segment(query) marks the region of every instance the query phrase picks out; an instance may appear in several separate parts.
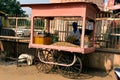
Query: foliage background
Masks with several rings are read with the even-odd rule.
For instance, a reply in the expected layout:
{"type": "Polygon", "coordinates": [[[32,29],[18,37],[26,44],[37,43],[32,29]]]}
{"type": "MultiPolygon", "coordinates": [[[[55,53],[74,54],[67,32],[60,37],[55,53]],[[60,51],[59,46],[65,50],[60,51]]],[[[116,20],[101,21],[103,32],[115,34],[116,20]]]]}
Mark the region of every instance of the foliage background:
{"type": "Polygon", "coordinates": [[[21,15],[25,15],[25,11],[23,11],[20,5],[20,2],[15,0],[0,0],[0,11],[2,11],[9,15],[13,15],[14,14],[15,15],[16,13],[16,16],[21,15]]]}

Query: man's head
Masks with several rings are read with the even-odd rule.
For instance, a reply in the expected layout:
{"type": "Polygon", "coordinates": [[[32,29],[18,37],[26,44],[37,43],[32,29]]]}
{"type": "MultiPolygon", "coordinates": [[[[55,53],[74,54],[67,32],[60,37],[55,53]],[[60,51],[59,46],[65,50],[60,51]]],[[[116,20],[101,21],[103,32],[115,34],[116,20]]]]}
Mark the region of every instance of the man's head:
{"type": "Polygon", "coordinates": [[[73,25],[72,23],[73,28],[77,28],[78,24],[77,26],[77,22],[73,22],[73,25]]]}
{"type": "Polygon", "coordinates": [[[77,22],[73,22],[72,27],[73,25],[73,30],[76,31],[77,29],[77,25],[78,27],[77,22]]]}

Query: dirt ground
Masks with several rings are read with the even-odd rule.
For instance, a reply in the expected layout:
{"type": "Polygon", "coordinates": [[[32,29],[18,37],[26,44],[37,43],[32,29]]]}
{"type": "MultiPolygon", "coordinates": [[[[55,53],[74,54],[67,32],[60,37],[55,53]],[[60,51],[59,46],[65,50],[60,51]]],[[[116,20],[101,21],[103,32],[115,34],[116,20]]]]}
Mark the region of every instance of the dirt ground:
{"type": "Polygon", "coordinates": [[[116,80],[116,79],[115,75],[113,71],[111,71],[107,74],[106,72],[95,70],[93,69],[88,71],[86,70],[82,72],[78,79],[71,79],[65,78],[59,74],[57,73],[48,73],[50,74],[39,73],[34,65],[32,66],[25,66],[17,67],[16,64],[8,64],[10,65],[6,64],[0,63],[0,80],[116,80]]]}

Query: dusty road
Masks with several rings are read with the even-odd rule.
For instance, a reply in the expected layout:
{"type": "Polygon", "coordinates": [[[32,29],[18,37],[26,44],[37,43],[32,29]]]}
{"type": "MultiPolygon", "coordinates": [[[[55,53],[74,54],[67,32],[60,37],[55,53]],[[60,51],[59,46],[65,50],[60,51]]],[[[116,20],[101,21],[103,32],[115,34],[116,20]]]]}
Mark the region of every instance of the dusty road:
{"type": "MultiPolygon", "coordinates": [[[[47,74],[41,73],[38,72],[35,66],[27,66],[17,67],[16,65],[12,65],[0,64],[0,80],[74,80],[72,79],[68,79],[61,76],[60,74],[56,73],[51,73],[47,74]]],[[[108,74],[104,73],[106,72],[98,71],[93,70],[95,71],[90,70],[92,71],[86,71],[82,73],[78,79],[74,79],[77,80],[116,80],[114,72],[112,71],[108,74]]]]}

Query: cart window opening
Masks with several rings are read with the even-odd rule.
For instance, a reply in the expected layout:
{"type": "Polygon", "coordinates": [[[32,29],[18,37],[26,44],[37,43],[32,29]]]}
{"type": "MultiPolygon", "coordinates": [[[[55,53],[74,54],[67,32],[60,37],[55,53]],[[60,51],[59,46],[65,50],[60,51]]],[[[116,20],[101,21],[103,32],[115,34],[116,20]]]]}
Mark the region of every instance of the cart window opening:
{"type": "MultiPolygon", "coordinates": [[[[42,17],[36,18],[35,16],[34,21],[34,43],[39,44],[45,44],[49,45],[57,42],[66,42],[76,45],[80,46],[81,45],[81,41],[82,27],[82,17],[60,17],[50,18],[52,17],[48,18],[50,17],[40,18],[42,17]],[[73,24],[73,23],[77,23],[75,24],[74,25],[74,26],[77,25],[77,30],[76,28],[74,29],[73,24]],[[75,34],[71,34],[71,32],[76,33],[76,35],[75,34]],[[79,36],[75,36],[77,35],[79,35],[79,36]],[[38,24],[40,25],[37,25],[38,24]],[[70,36],[71,35],[73,36],[70,36]]],[[[86,27],[85,36],[86,40],[84,41],[88,41],[84,43],[86,44],[87,46],[89,42],[90,43],[92,44],[92,40],[91,39],[91,43],[89,39],[94,36],[93,35],[92,33],[93,31],[93,25],[91,26],[90,24],[89,27],[86,27]]]]}
{"type": "Polygon", "coordinates": [[[93,47],[93,43],[94,45],[93,40],[93,36],[94,38],[93,34],[94,26],[94,21],[90,20],[87,20],[86,22],[85,35],[85,44],[84,42],[86,48],[87,47],[93,47]]]}
{"type": "MultiPolygon", "coordinates": [[[[34,18],[34,37],[37,37],[35,36],[39,37],[42,35],[40,34],[45,34],[41,36],[45,36],[43,37],[47,36],[52,37],[52,41],[51,43],[51,38],[50,40],[49,38],[50,42],[49,44],[54,43],[59,41],[60,42],[65,42],[67,41],[67,37],[69,36],[71,31],[73,30],[73,26],[72,25],[74,21],[75,23],[76,21],[77,25],[80,35],[82,32],[82,18],[80,17],[62,17],[48,18],[44,18],[38,17],[40,18],[34,18]],[[38,21],[42,23],[38,23],[37,19],[38,20],[40,20],[38,21]],[[36,24],[39,24],[39,26],[36,26],[36,24]]],[[[73,37],[71,41],[73,40],[74,41],[73,37]]],[[[80,36],[79,36],[80,38],[82,37],[80,36]]],[[[80,43],[79,44],[80,46],[80,43]]]]}

